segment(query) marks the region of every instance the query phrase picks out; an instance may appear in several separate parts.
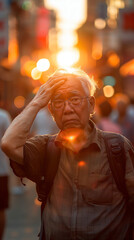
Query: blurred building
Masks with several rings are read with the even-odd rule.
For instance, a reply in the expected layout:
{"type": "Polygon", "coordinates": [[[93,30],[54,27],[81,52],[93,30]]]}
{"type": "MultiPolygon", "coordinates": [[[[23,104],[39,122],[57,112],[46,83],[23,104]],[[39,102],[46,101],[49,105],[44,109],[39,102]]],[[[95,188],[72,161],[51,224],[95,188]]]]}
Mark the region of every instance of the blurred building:
{"type": "Polygon", "coordinates": [[[34,0],[0,0],[0,73],[0,90],[5,107],[14,117],[27,103],[27,99],[35,94],[41,84],[45,82],[48,76],[57,68],[59,63],[66,64],[70,63],[70,65],[82,68],[97,80],[100,90],[98,90],[97,95],[103,95],[109,98],[118,92],[124,92],[128,94],[133,101],[134,95],[134,30],[134,2],[130,0],[83,0],[74,0],[70,1],[34,0]],[[48,59],[50,65],[44,73],[37,69],[37,61],[43,58],[48,59]],[[30,75],[35,67],[34,76],[30,75]],[[75,8],[77,11],[68,11],[75,8]],[[81,14],[74,14],[80,11],[81,9],[81,14]]]}

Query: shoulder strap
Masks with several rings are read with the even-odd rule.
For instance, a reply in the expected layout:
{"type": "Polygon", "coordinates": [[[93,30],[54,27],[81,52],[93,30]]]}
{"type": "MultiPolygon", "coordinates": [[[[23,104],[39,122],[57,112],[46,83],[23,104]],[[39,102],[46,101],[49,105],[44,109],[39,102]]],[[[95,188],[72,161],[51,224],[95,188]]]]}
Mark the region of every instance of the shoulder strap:
{"type": "Polygon", "coordinates": [[[45,206],[46,201],[52,186],[56,173],[58,168],[60,157],[60,149],[56,146],[54,142],[55,138],[55,136],[50,136],[46,145],[45,157],[45,161],[42,164],[42,176],[39,182],[37,183],[36,184],[36,188],[38,195],[38,200],[41,201],[45,206]]]}
{"type": "Polygon", "coordinates": [[[119,135],[112,135],[106,134],[104,131],[103,136],[104,140],[108,157],[109,164],[115,181],[120,192],[121,191],[125,197],[126,198],[128,199],[128,193],[126,188],[125,179],[125,172],[126,160],[126,156],[124,146],[123,138],[119,135]]]}
{"type": "Polygon", "coordinates": [[[54,141],[55,139],[55,135],[53,136],[51,136],[48,140],[46,147],[46,162],[44,171],[44,175],[46,180],[46,182],[50,182],[53,183],[54,178],[56,174],[58,168],[60,157],[60,149],[56,146],[54,141]]]}

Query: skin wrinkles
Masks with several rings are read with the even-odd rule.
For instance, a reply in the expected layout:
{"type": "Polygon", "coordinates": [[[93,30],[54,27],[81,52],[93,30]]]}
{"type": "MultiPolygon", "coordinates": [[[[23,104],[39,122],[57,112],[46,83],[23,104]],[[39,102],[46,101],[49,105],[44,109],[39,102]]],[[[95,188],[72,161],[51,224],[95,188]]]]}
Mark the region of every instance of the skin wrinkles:
{"type": "Polygon", "coordinates": [[[82,97],[80,93],[77,91],[72,91],[67,94],[66,95],[66,91],[60,91],[62,92],[57,94],[53,97],[52,102],[53,100],[62,99],[67,99],[68,97],[77,96],[82,97]]]}

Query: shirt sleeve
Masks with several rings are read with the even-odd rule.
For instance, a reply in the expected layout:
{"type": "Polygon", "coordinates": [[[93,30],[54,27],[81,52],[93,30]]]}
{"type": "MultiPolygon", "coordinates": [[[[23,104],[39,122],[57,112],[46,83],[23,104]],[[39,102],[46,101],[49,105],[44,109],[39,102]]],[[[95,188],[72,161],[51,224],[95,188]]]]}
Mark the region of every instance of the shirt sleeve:
{"type": "Polygon", "coordinates": [[[27,141],[26,142],[24,146],[23,153],[24,151],[24,167],[26,175],[27,178],[35,182],[38,182],[41,178],[42,174],[43,176],[43,171],[44,167],[43,165],[45,160],[46,150],[46,144],[48,139],[48,135],[43,135],[39,136],[36,136],[32,138],[27,141]]]}
{"type": "Polygon", "coordinates": [[[15,175],[22,178],[25,177],[35,182],[38,182],[43,174],[44,164],[45,161],[46,145],[48,138],[48,136],[47,135],[44,135],[40,136],[36,136],[27,140],[23,148],[23,153],[24,157],[23,160],[23,164],[20,164],[11,159],[10,160],[10,165],[15,175]]]}

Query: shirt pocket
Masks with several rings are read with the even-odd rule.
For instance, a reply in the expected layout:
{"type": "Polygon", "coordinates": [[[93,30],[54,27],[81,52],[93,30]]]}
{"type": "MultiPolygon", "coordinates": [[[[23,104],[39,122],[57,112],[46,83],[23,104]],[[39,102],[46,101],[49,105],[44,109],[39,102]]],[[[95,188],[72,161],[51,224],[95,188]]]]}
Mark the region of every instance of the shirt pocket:
{"type": "Polygon", "coordinates": [[[112,176],[111,174],[107,175],[98,174],[92,173],[93,174],[89,174],[85,184],[80,187],[81,188],[82,196],[85,202],[89,204],[92,203],[99,205],[105,205],[112,204],[113,196],[113,185],[112,176]]]}

